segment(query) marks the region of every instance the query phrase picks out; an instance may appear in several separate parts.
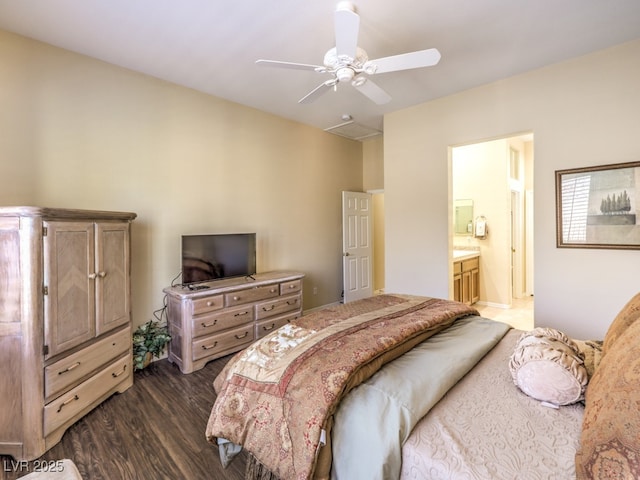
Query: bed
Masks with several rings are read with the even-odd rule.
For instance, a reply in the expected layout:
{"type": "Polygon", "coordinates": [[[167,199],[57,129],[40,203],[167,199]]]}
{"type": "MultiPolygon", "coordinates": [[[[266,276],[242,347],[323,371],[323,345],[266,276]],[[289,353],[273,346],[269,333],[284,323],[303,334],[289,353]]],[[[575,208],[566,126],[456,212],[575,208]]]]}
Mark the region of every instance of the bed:
{"type": "Polygon", "coordinates": [[[229,463],[242,447],[248,451],[247,479],[472,479],[528,478],[637,478],[640,473],[640,341],[640,293],[629,302],[612,323],[601,347],[594,342],[576,342],[549,328],[525,333],[478,315],[476,310],[459,302],[406,295],[381,295],[312,313],[286,325],[234,356],[213,383],[217,396],[207,425],[206,438],[218,446],[222,463],[229,463]]]}

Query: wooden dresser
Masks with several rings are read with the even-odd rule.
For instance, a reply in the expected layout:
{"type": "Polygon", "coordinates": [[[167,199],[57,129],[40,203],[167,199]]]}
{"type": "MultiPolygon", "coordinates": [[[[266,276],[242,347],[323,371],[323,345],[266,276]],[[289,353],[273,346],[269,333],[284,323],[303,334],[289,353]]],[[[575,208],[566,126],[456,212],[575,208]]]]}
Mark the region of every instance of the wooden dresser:
{"type": "Polygon", "coordinates": [[[123,392],[133,384],[131,349],[130,268],[130,223],[137,216],[133,213],[59,209],[32,207],[0,207],[0,374],[0,453],[22,460],[36,459],[59,441],[67,428],[115,392],[123,392]]]}
{"type": "Polygon", "coordinates": [[[298,272],[281,271],[256,274],[253,278],[243,277],[220,280],[201,284],[207,289],[197,290],[190,290],[186,287],[176,286],[163,289],[168,297],[168,314],[169,328],[172,339],[169,346],[169,361],[176,363],[183,373],[190,373],[204,367],[207,362],[242,349],[264,335],[302,315],[302,302],[303,274],[298,272]]]}

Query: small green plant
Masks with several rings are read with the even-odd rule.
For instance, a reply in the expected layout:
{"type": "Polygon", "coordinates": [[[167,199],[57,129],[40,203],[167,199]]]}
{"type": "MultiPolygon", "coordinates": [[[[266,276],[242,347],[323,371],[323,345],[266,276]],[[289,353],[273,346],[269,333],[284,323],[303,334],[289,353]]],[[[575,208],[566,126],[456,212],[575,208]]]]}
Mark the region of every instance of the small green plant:
{"type": "Polygon", "coordinates": [[[144,324],[139,326],[133,333],[133,358],[134,370],[141,370],[147,366],[153,357],[159,358],[163,354],[168,343],[171,339],[167,326],[162,324],[156,320],[150,320],[144,324]]]}

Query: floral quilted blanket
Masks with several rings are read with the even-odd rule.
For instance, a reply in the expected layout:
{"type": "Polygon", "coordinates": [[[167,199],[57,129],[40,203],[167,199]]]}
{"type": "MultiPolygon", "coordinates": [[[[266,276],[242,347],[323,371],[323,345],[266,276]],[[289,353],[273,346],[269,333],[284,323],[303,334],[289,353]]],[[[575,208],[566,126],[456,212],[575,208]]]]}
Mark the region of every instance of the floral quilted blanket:
{"type": "Polygon", "coordinates": [[[371,376],[381,367],[432,335],[451,325],[458,318],[477,314],[476,310],[461,303],[432,298],[402,295],[381,295],[311,313],[262,338],[230,360],[213,384],[217,394],[206,429],[206,437],[213,443],[222,438],[243,447],[276,476],[284,480],[326,478],[330,467],[330,448],[328,444],[333,415],[342,397],[350,390],[371,376]]]}

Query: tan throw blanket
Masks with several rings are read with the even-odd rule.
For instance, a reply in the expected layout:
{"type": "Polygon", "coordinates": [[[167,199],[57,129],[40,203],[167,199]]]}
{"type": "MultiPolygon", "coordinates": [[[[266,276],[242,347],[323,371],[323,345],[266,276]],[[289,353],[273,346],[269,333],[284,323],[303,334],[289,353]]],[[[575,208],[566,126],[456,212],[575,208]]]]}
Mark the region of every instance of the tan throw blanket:
{"type": "Polygon", "coordinates": [[[293,479],[328,478],[331,461],[331,445],[322,446],[329,441],[332,417],[342,397],[350,390],[368,378],[386,363],[396,358],[427,338],[452,324],[457,318],[477,314],[476,310],[461,303],[423,297],[392,295],[382,295],[313,313],[299,319],[258,341],[231,359],[214,383],[217,396],[207,425],[206,436],[213,443],[219,438],[228,440],[245,448],[275,475],[284,480],[293,479]]]}

